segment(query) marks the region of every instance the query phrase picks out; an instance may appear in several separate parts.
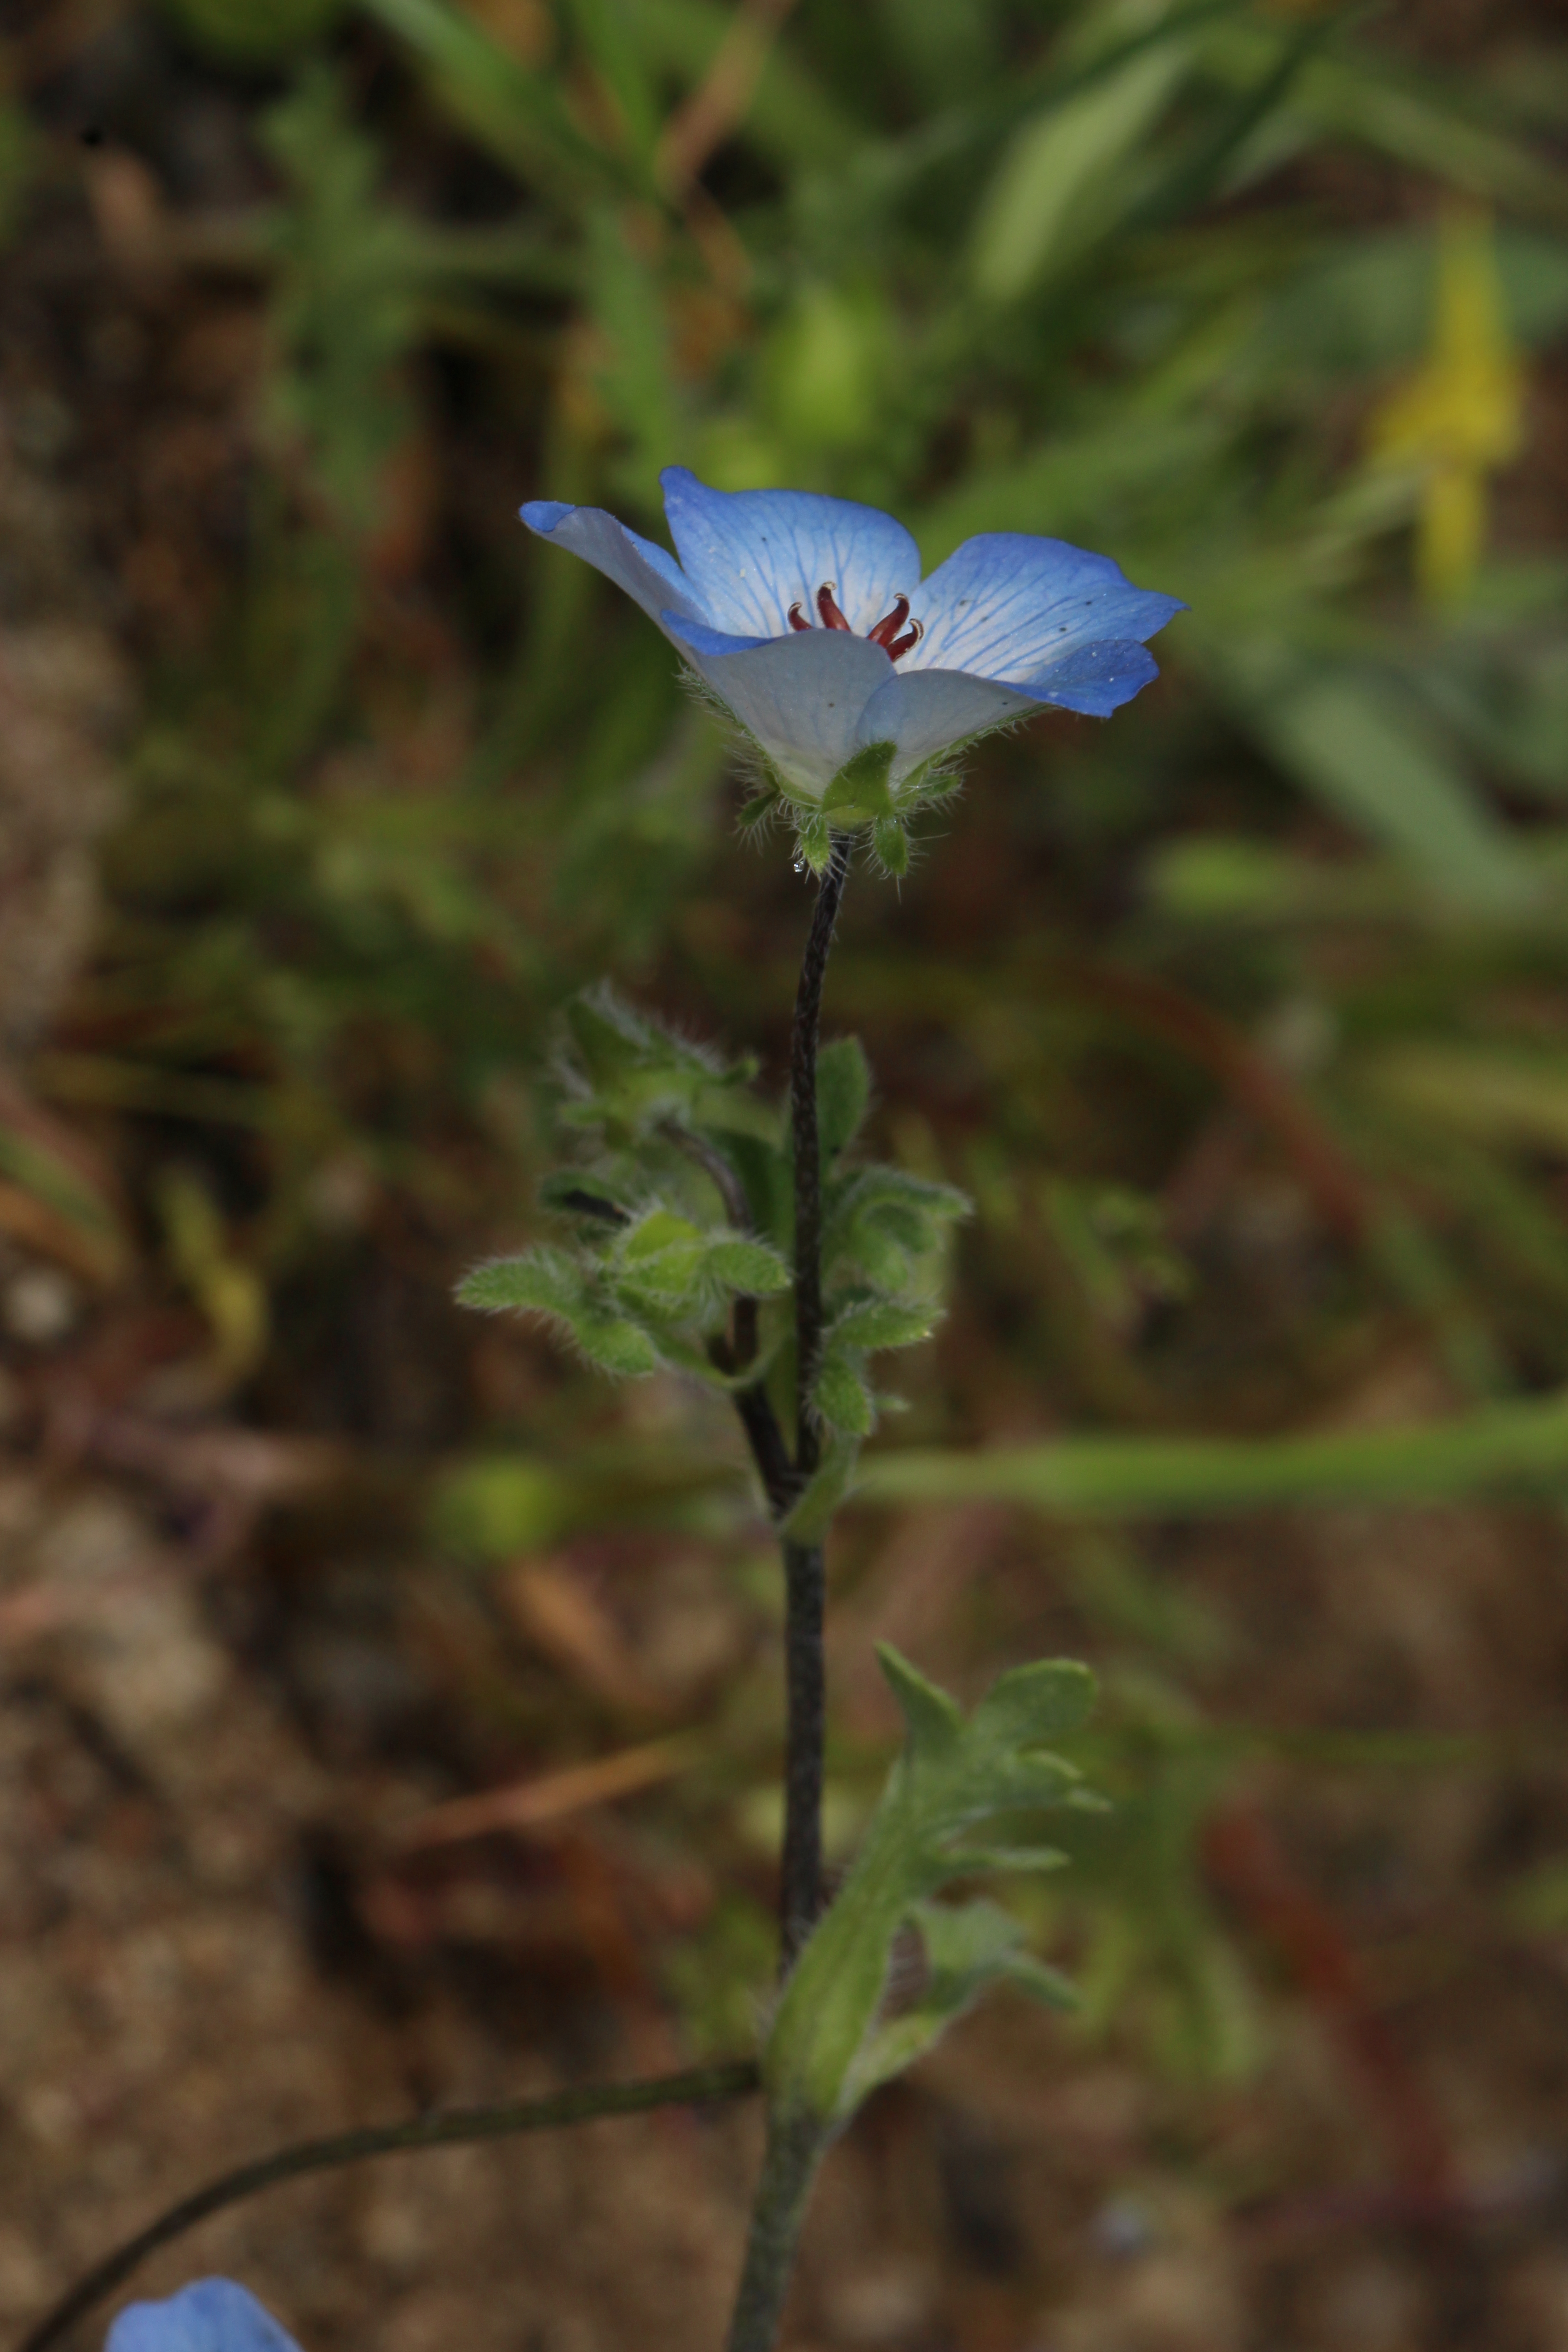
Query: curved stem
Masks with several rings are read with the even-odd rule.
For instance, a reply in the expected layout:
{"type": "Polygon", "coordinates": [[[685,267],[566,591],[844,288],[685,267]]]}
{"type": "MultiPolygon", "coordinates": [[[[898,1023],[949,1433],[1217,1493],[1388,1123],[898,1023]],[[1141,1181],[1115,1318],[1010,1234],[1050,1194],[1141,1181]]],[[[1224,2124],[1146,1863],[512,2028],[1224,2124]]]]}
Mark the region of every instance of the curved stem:
{"type": "Polygon", "coordinates": [[[47,2352],[79,2320],[123,2284],[150,2255],[216,2212],[280,2182],[375,2157],[431,2147],[482,2141],[676,2105],[700,2105],[748,2095],[759,2087],[759,2070],[752,2061],[737,2061],[620,2084],[592,2085],[546,2097],[438,2113],[387,2126],[371,2127],[294,2144],[220,2177],[175,2205],[89,2270],[29,2332],[17,2352],[47,2352]]]}
{"type": "MultiPolygon", "coordinates": [[[[850,839],[838,835],[821,879],[798,984],[792,1036],[791,1090],[795,1194],[795,1285],[796,1335],[796,1483],[803,1489],[819,1465],[819,1435],[812,1401],[822,1341],[821,1173],[816,1065],[824,977],[849,866],[850,839]]],[[[784,1542],[787,1722],[784,1831],[780,1892],[783,1965],[787,1969],[809,1932],[820,1906],[822,1800],[826,1706],[824,1641],[825,1553],[823,1545],[784,1542]]]]}

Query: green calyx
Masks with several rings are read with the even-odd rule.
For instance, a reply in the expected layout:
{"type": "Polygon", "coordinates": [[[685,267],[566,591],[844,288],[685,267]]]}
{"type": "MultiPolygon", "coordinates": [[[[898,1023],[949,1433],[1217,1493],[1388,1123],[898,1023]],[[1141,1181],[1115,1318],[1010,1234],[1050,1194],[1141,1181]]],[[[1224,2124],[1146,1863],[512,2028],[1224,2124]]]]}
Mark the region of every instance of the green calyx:
{"type": "Polygon", "coordinates": [[[831,781],[820,805],[824,814],[834,817],[839,829],[868,824],[895,814],[889,780],[896,746],[889,740],[866,746],[853,756],[831,781]]]}
{"type": "Polygon", "coordinates": [[[796,829],[796,854],[818,877],[826,869],[836,835],[868,836],[874,856],[883,874],[897,880],[908,872],[911,857],[906,821],[919,809],[942,802],[956,789],[956,770],[947,756],[928,761],[892,785],[891,771],[897,747],[889,740],[864,746],[836,773],[818,800],[774,769],[770,771],[768,785],[741,811],[741,829],[751,832],[775,811],[787,812],[796,829]]]}

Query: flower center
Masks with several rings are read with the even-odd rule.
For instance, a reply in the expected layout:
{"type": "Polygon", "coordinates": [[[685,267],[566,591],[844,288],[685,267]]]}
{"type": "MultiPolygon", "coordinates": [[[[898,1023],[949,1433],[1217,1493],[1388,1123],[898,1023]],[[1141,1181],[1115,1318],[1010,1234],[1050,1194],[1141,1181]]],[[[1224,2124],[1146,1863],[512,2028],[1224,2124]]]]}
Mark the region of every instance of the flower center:
{"type": "MultiPolygon", "coordinates": [[[[881,645],[894,662],[917,643],[924,633],[920,620],[910,620],[910,600],[900,593],[889,613],[868,632],[868,639],[881,645]]],[[[836,601],[836,583],[826,581],[818,587],[815,601],[823,628],[851,633],[849,624],[836,601]]],[[[787,616],[792,630],[805,632],[814,625],[806,616],[802,600],[790,605],[787,616]]]]}

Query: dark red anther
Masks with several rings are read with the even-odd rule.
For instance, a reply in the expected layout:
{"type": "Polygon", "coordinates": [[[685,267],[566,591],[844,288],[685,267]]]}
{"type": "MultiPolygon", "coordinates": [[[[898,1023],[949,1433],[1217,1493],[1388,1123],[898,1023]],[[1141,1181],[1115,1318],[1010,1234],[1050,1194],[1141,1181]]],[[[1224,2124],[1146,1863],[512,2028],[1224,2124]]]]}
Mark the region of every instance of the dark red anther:
{"type": "Polygon", "coordinates": [[[808,631],[812,625],[805,616],[802,603],[798,600],[789,607],[787,616],[791,628],[797,632],[808,631]]]}
{"type": "Polygon", "coordinates": [[[892,609],[868,633],[870,639],[889,649],[909,614],[910,604],[907,597],[900,593],[896,596],[892,609]]]}
{"type": "Polygon", "coordinates": [[[850,625],[835,600],[835,583],[827,582],[821,584],[816,593],[816,604],[824,627],[847,632],[850,631],[850,625]]]}
{"type": "Polygon", "coordinates": [[[886,646],[890,657],[895,662],[912,646],[919,642],[923,634],[922,626],[918,620],[913,620],[906,633],[893,638],[886,646]]]}

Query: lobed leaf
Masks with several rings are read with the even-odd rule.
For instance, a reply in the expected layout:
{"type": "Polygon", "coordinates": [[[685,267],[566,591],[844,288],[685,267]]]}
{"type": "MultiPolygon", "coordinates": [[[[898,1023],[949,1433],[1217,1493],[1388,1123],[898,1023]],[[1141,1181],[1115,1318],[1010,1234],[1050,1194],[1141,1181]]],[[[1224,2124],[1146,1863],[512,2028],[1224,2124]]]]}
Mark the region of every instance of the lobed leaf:
{"type": "Polygon", "coordinates": [[[660,1355],[651,1337],[634,1321],[608,1311],[596,1296],[587,1270],[563,1252],[543,1247],[475,1269],[457,1288],[459,1304],[490,1311],[511,1309],[544,1314],[562,1327],[586,1360],[616,1378],[644,1376],[657,1369],[660,1355]]]}
{"type": "Polygon", "coordinates": [[[1068,1661],[1044,1661],[1004,1675],[966,1720],[952,1698],[885,1645],[879,1657],[904,1718],[907,1736],[855,1862],[837,1895],[807,1942],[780,2002],[764,2056],[764,2074],[775,2114],[798,2115],[826,2133],[840,2127],[869,2089],[921,2055],[988,1984],[1008,1979],[1053,2001],[1072,1998],[1063,1980],[1025,1951],[1019,1925],[994,1905],[977,1901],[949,1908],[931,1901],[947,1883],[982,1870],[1054,1867],[1059,1859],[1053,1848],[956,1846],[958,1832],[988,1817],[1071,1801],[1079,1781],[1074,1767],[1037,1748],[1042,1736],[1080,1726],[1093,1703],[1094,1684],[1086,1668],[1068,1661]],[[919,1930],[927,1958],[927,1984],[911,2008],[891,2020],[881,2013],[892,1945],[909,1925],[919,1930]]]}

